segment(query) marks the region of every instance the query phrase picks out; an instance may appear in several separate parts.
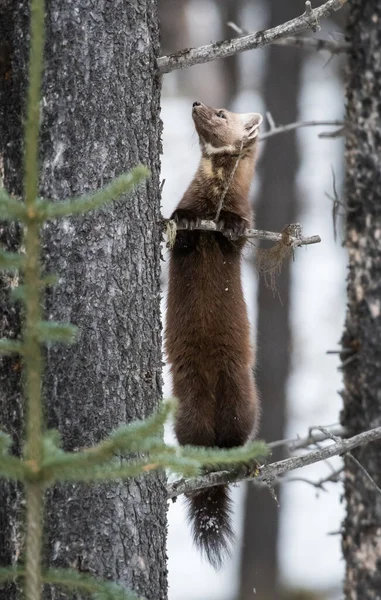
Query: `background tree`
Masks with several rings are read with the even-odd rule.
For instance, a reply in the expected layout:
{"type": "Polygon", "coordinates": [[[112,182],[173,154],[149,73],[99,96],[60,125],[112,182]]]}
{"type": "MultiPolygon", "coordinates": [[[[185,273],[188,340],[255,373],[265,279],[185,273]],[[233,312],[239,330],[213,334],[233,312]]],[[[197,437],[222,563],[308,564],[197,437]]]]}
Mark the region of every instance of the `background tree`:
{"type": "MultiPolygon", "coordinates": [[[[380,248],[381,222],[381,124],[380,115],[381,77],[381,39],[380,35],[381,3],[376,0],[351,0],[347,28],[347,37],[351,44],[348,60],[346,149],[346,192],[347,200],[346,245],[349,251],[348,310],[342,344],[344,383],[342,422],[352,433],[381,425],[381,311],[380,288],[381,257],[380,248]]],[[[381,558],[380,535],[381,494],[351,458],[345,460],[345,492],[347,511],[344,527],[342,545],[346,562],[345,597],[349,600],[369,600],[381,597],[380,562],[381,558]]],[[[370,444],[357,450],[354,455],[377,484],[381,487],[380,456],[380,444],[370,444]]]]}
{"type": "MultiPolygon", "coordinates": [[[[284,438],[286,419],[286,388],[292,352],[292,341],[289,321],[290,305],[290,261],[285,261],[276,283],[277,293],[270,289],[262,276],[258,280],[258,302],[257,343],[261,367],[256,374],[258,389],[264,405],[259,434],[261,438],[270,441],[284,438]]],[[[240,600],[251,600],[254,586],[263,600],[277,600],[282,596],[278,584],[279,575],[277,546],[280,510],[266,488],[259,490],[247,483],[244,510],[243,542],[240,575],[240,600]]],[[[298,220],[298,205],[296,178],[299,161],[295,131],[287,135],[274,138],[267,141],[261,160],[261,177],[260,188],[255,207],[255,221],[258,228],[282,230],[285,223],[292,223],[298,220]]],[[[263,86],[264,105],[276,122],[285,123],[298,121],[298,102],[303,51],[292,47],[269,46],[266,50],[266,65],[263,86]]],[[[273,27],[292,18],[295,13],[294,2],[274,0],[266,4],[269,14],[267,27],[273,27]]],[[[279,487],[276,494],[282,493],[279,487]]]]}
{"type": "MultiPolygon", "coordinates": [[[[47,315],[72,321],[82,331],[76,345],[69,349],[53,348],[47,352],[47,377],[44,392],[49,401],[47,408],[49,425],[60,429],[66,449],[74,449],[102,439],[114,426],[151,413],[161,395],[161,355],[159,274],[160,270],[159,181],[160,124],[159,117],[160,80],[155,74],[155,60],[159,52],[157,6],[156,0],[122,5],[95,3],[90,11],[86,2],[67,3],[54,0],[48,3],[46,18],[45,71],[41,109],[41,193],[57,199],[97,188],[137,163],[145,163],[151,170],[151,179],[126,203],[117,204],[109,211],[48,226],[45,233],[47,269],[60,273],[60,283],[48,297],[47,315]]],[[[165,538],[166,534],[166,495],[163,475],[155,475],[129,483],[115,483],[105,486],[61,485],[52,492],[47,529],[55,535],[46,551],[52,565],[70,565],[120,581],[149,598],[166,598],[165,538]]],[[[2,68],[5,74],[1,90],[2,132],[1,138],[4,167],[4,184],[10,193],[21,193],[22,131],[28,49],[29,3],[1,3],[2,68]]],[[[1,514],[0,564],[17,561],[20,550],[20,503],[16,503],[17,487],[0,482],[1,514]]],[[[20,366],[16,359],[2,359],[1,413],[1,427],[20,440],[20,366]]],[[[2,285],[2,335],[17,337],[19,329],[17,310],[5,301],[6,289],[13,285],[9,277],[2,285]]],[[[3,228],[2,239],[11,250],[18,245],[17,232],[3,228]]],[[[14,597],[15,591],[7,589],[7,600],[14,597]]]]}

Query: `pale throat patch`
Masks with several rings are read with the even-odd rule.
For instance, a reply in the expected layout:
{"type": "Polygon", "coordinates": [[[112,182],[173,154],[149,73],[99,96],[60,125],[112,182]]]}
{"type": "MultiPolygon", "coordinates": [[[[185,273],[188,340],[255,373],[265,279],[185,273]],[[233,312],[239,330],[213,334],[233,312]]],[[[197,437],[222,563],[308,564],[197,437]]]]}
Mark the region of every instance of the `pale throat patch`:
{"type": "Polygon", "coordinates": [[[212,144],[208,143],[204,143],[204,150],[206,154],[210,155],[224,153],[233,153],[237,152],[235,145],[232,144],[224,146],[218,147],[214,147],[212,144]]]}

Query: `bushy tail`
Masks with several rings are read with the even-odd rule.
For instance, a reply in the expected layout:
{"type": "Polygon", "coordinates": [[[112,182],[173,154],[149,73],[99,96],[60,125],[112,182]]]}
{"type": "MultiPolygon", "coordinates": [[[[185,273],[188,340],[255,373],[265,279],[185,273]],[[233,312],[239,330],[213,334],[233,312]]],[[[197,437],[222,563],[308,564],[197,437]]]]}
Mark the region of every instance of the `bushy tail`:
{"type": "Polygon", "coordinates": [[[220,568],[224,559],[230,555],[230,547],[234,537],[231,525],[231,503],[227,486],[216,486],[197,492],[193,495],[188,497],[189,509],[189,519],[192,525],[194,542],[206,556],[209,561],[215,569],[220,568]]]}

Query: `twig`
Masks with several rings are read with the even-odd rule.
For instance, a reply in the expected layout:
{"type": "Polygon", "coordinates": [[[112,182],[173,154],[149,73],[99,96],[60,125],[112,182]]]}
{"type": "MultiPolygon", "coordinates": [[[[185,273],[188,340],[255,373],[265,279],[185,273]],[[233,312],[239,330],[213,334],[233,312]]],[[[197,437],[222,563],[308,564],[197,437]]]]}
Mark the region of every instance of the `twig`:
{"type": "Polygon", "coordinates": [[[316,30],[319,26],[320,19],[328,17],[331,13],[340,9],[348,0],[329,0],[322,5],[312,10],[310,3],[306,1],[306,10],[304,14],[276,27],[237,38],[220,42],[210,44],[197,48],[184,49],[168,56],[163,56],[158,59],[158,66],[161,73],[165,73],[233,55],[238,53],[267,45],[277,40],[292,36],[308,29],[316,30]]]}
{"type": "Polygon", "coordinates": [[[279,126],[274,127],[270,128],[270,130],[263,133],[258,137],[259,141],[262,141],[272,136],[288,132],[294,130],[306,127],[325,126],[343,126],[343,122],[339,120],[320,121],[312,120],[310,121],[301,121],[279,126]]]}
{"type": "Polygon", "coordinates": [[[306,478],[300,477],[285,478],[282,481],[287,483],[292,482],[302,482],[310,485],[320,490],[327,491],[324,485],[329,482],[336,483],[340,481],[340,475],[344,469],[340,468],[332,472],[327,476],[317,481],[314,481],[306,478]]]}
{"type": "Polygon", "coordinates": [[[345,136],[346,131],[346,127],[345,127],[344,123],[343,126],[339,127],[340,128],[332,132],[321,132],[318,136],[319,138],[324,139],[333,139],[345,136]]]}
{"type": "Polygon", "coordinates": [[[269,443],[268,446],[271,449],[277,448],[282,446],[286,446],[291,451],[307,448],[311,446],[324,441],[330,438],[331,434],[336,435],[341,437],[345,437],[346,431],[341,425],[334,425],[331,429],[325,428],[327,433],[320,432],[313,433],[314,428],[310,428],[308,436],[281,440],[269,443]]]}
{"type": "MultiPolygon", "coordinates": [[[[304,49],[320,51],[325,50],[334,55],[347,52],[351,45],[347,42],[336,42],[338,41],[311,37],[291,36],[283,39],[277,39],[270,43],[271,45],[288,46],[296,47],[304,49]]],[[[241,36],[245,36],[250,35],[250,32],[240,27],[231,21],[226,24],[241,36]]]]}
{"type": "Polygon", "coordinates": [[[327,193],[324,193],[328,199],[332,201],[332,218],[333,226],[334,240],[337,241],[337,218],[340,214],[340,207],[343,207],[343,203],[340,201],[336,186],[336,178],[334,170],[331,164],[331,168],[333,183],[333,196],[327,193]]]}
{"type": "Polygon", "coordinates": [[[258,476],[253,477],[253,469],[246,465],[242,465],[235,469],[209,473],[206,475],[191,479],[183,479],[170,484],[167,488],[168,498],[170,499],[184,493],[188,494],[203,489],[217,485],[224,485],[236,482],[250,479],[255,484],[262,484],[268,482],[272,483],[276,478],[285,473],[329,458],[347,453],[354,448],[376,440],[381,439],[381,426],[344,440],[340,440],[337,442],[315,451],[310,452],[302,456],[293,457],[266,465],[260,468],[260,472],[258,476]]]}
{"type": "MultiPolygon", "coordinates": [[[[348,451],[346,455],[359,469],[362,473],[365,478],[377,492],[381,494],[381,490],[380,488],[365,468],[359,461],[352,453],[348,451]]],[[[324,427],[320,426],[317,428],[323,433],[329,436],[333,441],[337,442],[339,438],[331,432],[327,431],[324,427]]]]}
{"type": "MultiPolygon", "coordinates": [[[[284,240],[282,233],[271,232],[263,230],[247,229],[242,236],[248,238],[254,239],[253,238],[277,242],[284,240]]],[[[298,236],[293,236],[289,235],[289,242],[290,246],[295,247],[305,245],[309,245],[322,242],[320,236],[316,235],[308,237],[298,236]]],[[[202,220],[198,226],[194,229],[204,231],[217,231],[217,226],[215,222],[211,220],[202,220]]],[[[172,228],[176,228],[180,230],[185,228],[176,224],[175,221],[168,220],[166,224],[172,228]]],[[[299,224],[291,225],[288,227],[294,227],[299,224]]]]}

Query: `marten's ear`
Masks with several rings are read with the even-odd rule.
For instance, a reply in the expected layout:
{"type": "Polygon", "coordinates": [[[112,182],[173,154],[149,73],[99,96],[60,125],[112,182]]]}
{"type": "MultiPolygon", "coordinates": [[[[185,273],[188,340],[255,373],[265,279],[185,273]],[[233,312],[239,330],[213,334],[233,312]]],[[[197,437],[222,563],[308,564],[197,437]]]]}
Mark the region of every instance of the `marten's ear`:
{"type": "Polygon", "coordinates": [[[258,113],[248,113],[246,114],[242,114],[241,117],[244,127],[247,133],[247,138],[250,140],[257,138],[259,127],[263,119],[262,115],[258,113]]]}

